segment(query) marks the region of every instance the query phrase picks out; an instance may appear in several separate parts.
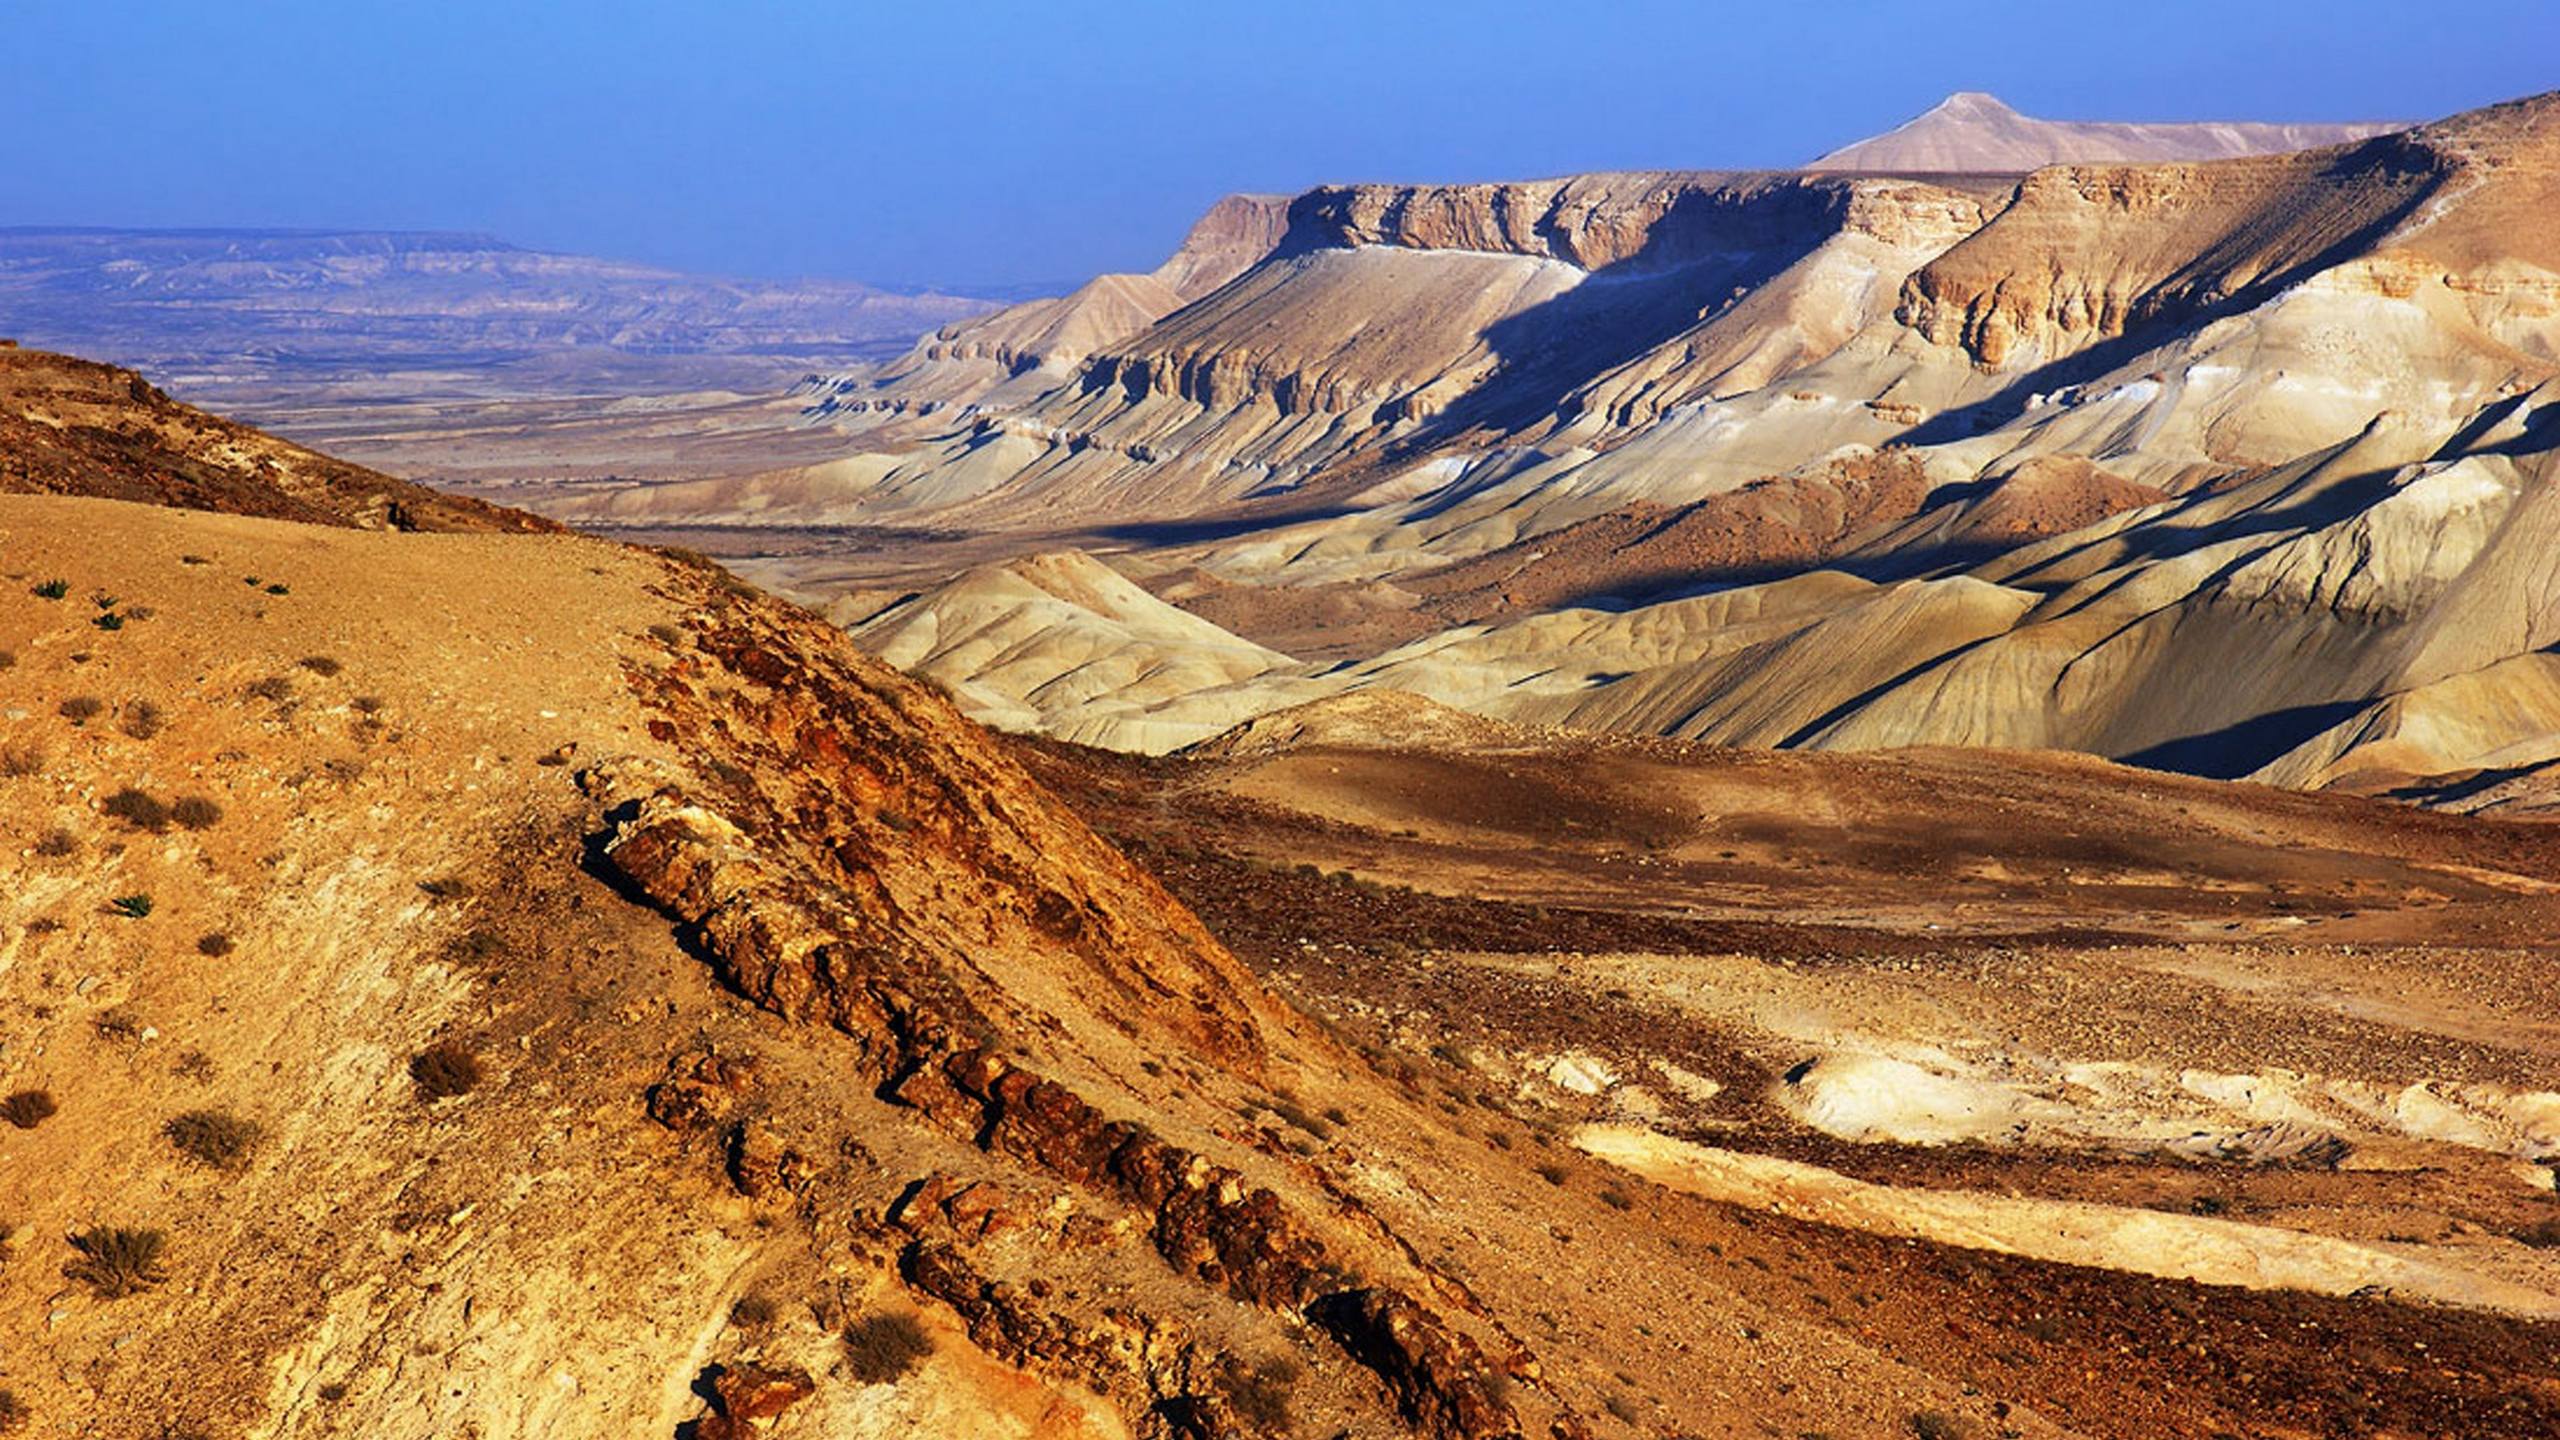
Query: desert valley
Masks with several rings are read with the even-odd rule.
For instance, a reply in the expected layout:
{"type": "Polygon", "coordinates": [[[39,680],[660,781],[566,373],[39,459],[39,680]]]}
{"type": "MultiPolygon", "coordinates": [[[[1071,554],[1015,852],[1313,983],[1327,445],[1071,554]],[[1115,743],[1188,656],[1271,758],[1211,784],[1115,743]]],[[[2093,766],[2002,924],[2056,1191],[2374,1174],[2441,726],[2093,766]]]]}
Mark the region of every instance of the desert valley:
{"type": "Polygon", "coordinates": [[[1324,187],[1219,200],[1160,265],[1030,299],[718,281],[454,235],[0,231],[0,639],[0,1433],[100,1437],[738,1437],[2251,1440],[2560,1436],[2560,91],[2414,123],[2053,122],[1964,91],[1897,128],[1788,168],[1324,187]]]}

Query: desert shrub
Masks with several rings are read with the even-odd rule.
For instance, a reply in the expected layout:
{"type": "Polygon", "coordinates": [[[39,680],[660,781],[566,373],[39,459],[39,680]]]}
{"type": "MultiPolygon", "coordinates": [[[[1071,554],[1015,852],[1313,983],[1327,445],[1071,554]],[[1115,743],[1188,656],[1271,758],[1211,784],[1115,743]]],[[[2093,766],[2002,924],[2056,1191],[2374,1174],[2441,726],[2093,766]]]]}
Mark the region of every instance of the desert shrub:
{"type": "Polygon", "coordinates": [[[125,618],[110,610],[93,618],[92,623],[96,628],[109,631],[119,631],[125,624],[125,618]]]}
{"type": "Polygon", "coordinates": [[[19,1431],[26,1425],[30,1417],[30,1411],[13,1390],[0,1387],[0,1433],[19,1431]]]}
{"type": "Polygon", "coordinates": [[[32,593],[38,597],[53,600],[59,600],[67,597],[69,586],[66,580],[56,578],[44,581],[32,587],[32,593]]]}
{"type": "Polygon", "coordinates": [[[157,832],[166,829],[172,818],[170,808],[157,798],[137,788],[127,787],[108,796],[101,804],[102,813],[135,829],[157,832]]]}
{"type": "Polygon", "coordinates": [[[1959,1420],[1941,1411],[1925,1410],[1913,1414],[1909,1420],[1910,1429],[1917,1440],[1962,1440],[1967,1431],[1959,1420]]]}
{"type": "Polygon", "coordinates": [[[208,1084],[217,1078],[217,1070],[210,1056],[200,1050],[190,1049],[184,1053],[172,1068],[172,1074],[199,1084],[208,1084]]]}
{"type": "Polygon", "coordinates": [[[1604,1204],[1621,1211],[1631,1211],[1634,1207],[1634,1202],[1631,1196],[1622,1189],[1612,1186],[1602,1190],[1598,1196],[1604,1204]]]}
{"type": "Polygon", "coordinates": [[[136,893],[113,898],[109,903],[109,908],[113,913],[126,918],[140,919],[149,916],[155,908],[152,898],[147,893],[136,893]]]}
{"type": "Polygon", "coordinates": [[[1328,1140],[1333,1130],[1324,1120],[1312,1114],[1293,1098],[1280,1096],[1270,1107],[1283,1121],[1319,1140],[1328,1140]]]}
{"type": "Polygon", "coordinates": [[[0,1119],[22,1130],[32,1130],[59,1110],[50,1092],[40,1089],[28,1089],[15,1092],[0,1102],[0,1119]]]}
{"type": "Polygon", "coordinates": [[[1264,1359],[1249,1370],[1239,1370],[1228,1375],[1224,1387],[1227,1400],[1239,1417],[1265,1433],[1286,1433],[1291,1426],[1291,1404],[1294,1388],[1302,1372],[1297,1362],[1285,1356],[1275,1356],[1264,1359]]]}
{"type": "Polygon", "coordinates": [[[133,605],[125,608],[123,614],[126,619],[136,622],[147,622],[156,616],[156,610],[146,605],[133,605]]]}
{"type": "Polygon", "coordinates": [[[273,596],[284,596],[290,593],[289,587],[282,583],[270,583],[264,587],[264,593],[273,596]]]}
{"type": "Polygon", "coordinates": [[[1533,1168],[1537,1174],[1551,1185],[1560,1186],[1564,1184],[1569,1172],[1565,1166],[1556,1162],[1543,1162],[1533,1168]]]}
{"type": "Polygon", "coordinates": [[[279,704],[285,703],[293,698],[293,688],[289,678],[281,675],[270,675],[253,682],[246,687],[246,693],[252,697],[279,704]]]}
{"type": "Polygon", "coordinates": [[[188,796],[179,798],[170,808],[170,818],[182,828],[201,831],[219,823],[223,815],[222,807],[206,796],[188,796]]]}
{"type": "Polygon", "coordinates": [[[848,1324],[842,1338],[850,1373],[862,1384],[892,1383],[910,1373],[934,1352],[934,1341],[913,1315],[877,1312],[848,1324]]]}
{"type": "Polygon", "coordinates": [[[362,695],[354,698],[350,703],[355,710],[368,716],[376,714],[383,708],[385,703],[381,697],[372,695],[362,695]]]}
{"type": "Polygon", "coordinates": [[[1624,1395],[1612,1394],[1604,1402],[1603,1408],[1612,1416],[1625,1424],[1634,1425],[1641,1419],[1641,1413],[1635,1404],[1624,1395]]]}
{"type": "Polygon", "coordinates": [[[4,671],[15,667],[17,663],[17,658],[14,652],[0,649],[0,671],[4,671]]]}
{"type": "Polygon", "coordinates": [[[39,774],[46,762],[43,750],[31,745],[12,745],[0,748],[0,774],[15,778],[27,777],[39,774]]]}
{"type": "Polygon", "coordinates": [[[647,626],[647,631],[652,637],[669,646],[674,646],[681,641],[683,632],[673,625],[661,622],[647,626]]]}
{"type": "Polygon", "coordinates": [[[105,712],[107,707],[103,700],[94,696],[78,696],[63,700],[57,707],[57,713],[76,724],[83,724],[105,712]]]}
{"type": "Polygon", "coordinates": [[[196,947],[199,954],[212,958],[219,958],[231,954],[235,947],[233,940],[224,932],[209,932],[199,937],[196,947]]]}
{"type": "Polygon", "coordinates": [[[125,734],[135,739],[148,740],[154,738],[165,730],[168,722],[167,712],[159,705],[147,698],[130,702],[124,709],[119,720],[119,726],[125,734]]]}
{"type": "Polygon", "coordinates": [[[467,878],[457,875],[449,875],[420,882],[419,889],[433,898],[451,900],[467,898],[473,893],[473,887],[467,878]]]}
{"type": "Polygon", "coordinates": [[[40,840],[35,847],[37,854],[50,858],[68,857],[78,852],[78,839],[66,828],[56,827],[40,840]]]}
{"type": "Polygon", "coordinates": [[[184,1155],[211,1168],[230,1170],[242,1168],[263,1137],[263,1129],[254,1122],[221,1110],[192,1110],[173,1117],[163,1127],[163,1135],[184,1155]]]}
{"type": "Polygon", "coordinates": [[[408,1071],[422,1099],[433,1101],[460,1096],[476,1088],[482,1079],[481,1069],[474,1055],[458,1043],[449,1040],[438,1042],[412,1058],[408,1071]]]}
{"type": "Polygon", "coordinates": [[[2546,1217],[2516,1232],[2516,1238],[2528,1246],[2545,1249],[2560,1249],[2560,1216],[2546,1217]]]}
{"type": "Polygon", "coordinates": [[[741,1296],[732,1304],[728,1318],[731,1327],[751,1331],[760,1331],[770,1328],[778,1318],[779,1307],[776,1301],[764,1294],[751,1292],[741,1296]]]}
{"type": "Polygon", "coordinates": [[[212,563],[209,557],[195,554],[186,554],[181,556],[181,563],[190,566],[202,566],[212,563]]]}
{"type": "Polygon", "coordinates": [[[160,1263],[166,1244],[165,1231],[148,1228],[100,1227],[71,1236],[69,1241],[80,1257],[65,1268],[66,1276],[87,1285],[101,1298],[120,1298],[157,1285],[166,1278],[160,1263]]]}
{"type": "Polygon", "coordinates": [[[338,676],[344,670],[341,662],[330,656],[315,655],[303,657],[298,663],[302,668],[325,678],[338,676]]]}

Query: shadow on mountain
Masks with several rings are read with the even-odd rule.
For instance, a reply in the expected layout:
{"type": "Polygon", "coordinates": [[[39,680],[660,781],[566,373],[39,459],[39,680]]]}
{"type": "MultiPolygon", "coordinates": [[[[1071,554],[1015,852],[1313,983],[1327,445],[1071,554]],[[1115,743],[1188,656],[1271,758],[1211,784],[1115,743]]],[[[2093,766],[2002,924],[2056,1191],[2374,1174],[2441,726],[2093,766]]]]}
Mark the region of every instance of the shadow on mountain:
{"type": "Polygon", "coordinates": [[[2121,763],[2141,768],[2176,772],[2209,779],[2232,780],[2248,775],[2363,708],[2364,701],[2339,701],[2290,707],[2261,714],[2222,729],[2169,741],[2117,757],[2121,763]]]}

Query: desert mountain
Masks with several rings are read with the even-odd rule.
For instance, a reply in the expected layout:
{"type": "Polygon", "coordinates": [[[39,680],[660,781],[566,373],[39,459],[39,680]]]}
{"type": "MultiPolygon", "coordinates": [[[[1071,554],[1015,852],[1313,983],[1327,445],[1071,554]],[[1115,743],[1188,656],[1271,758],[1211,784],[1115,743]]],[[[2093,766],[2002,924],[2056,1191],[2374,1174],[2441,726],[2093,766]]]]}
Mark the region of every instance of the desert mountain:
{"type": "Polygon", "coordinates": [[[2201,161],[2319,148],[2363,139],[2405,127],[2400,123],[2317,124],[2240,122],[2133,123],[2053,121],[2024,116],[1988,93],[1956,92],[1929,110],[1894,129],[1826,153],[1805,167],[1812,170],[1916,173],[2021,172],[2072,163],[2201,161]]]}
{"type": "Polygon", "coordinates": [[[763,527],[860,522],[971,532],[972,578],[910,590],[897,633],[922,636],[935,606],[981,614],[1004,554],[1083,547],[1225,633],[1130,632],[1102,610],[974,676],[940,643],[913,651],[984,713],[1018,725],[1026,708],[1088,740],[1157,749],[1326,692],[1390,686],[1499,718],[1795,747],[1955,744],[2069,748],[2200,773],[2521,804],[2560,749],[2542,664],[2554,599],[2539,526],[2560,442],[2560,257],[2539,219],[2560,203],[2560,98],[2540,96],[2338,146],[2197,163],[2060,165],[1999,182],[1822,175],[1617,175],[1518,185],[1326,188],[1296,198],[1277,249],[1218,290],[1089,355],[1034,397],[984,398],[869,454],[761,480],[622,488],[561,507],[569,516],[763,527]],[[1055,683],[1102,652],[1154,659],[1111,684],[1055,683]],[[1246,676],[1223,661],[1248,641],[1293,659],[1246,676]]]}
{"type": "MultiPolygon", "coordinates": [[[[360,475],[169,403],[129,373],[18,352],[7,442],[106,431],[117,448],[42,451],[40,493],[0,493],[0,1122],[0,1422],[106,1436],[425,1436],[1560,1437],[1832,1431],[2123,1439],[2273,1425],[2289,1433],[2540,1434],[2560,1417],[2547,1363],[2560,1283],[2548,1248],[2551,1037],[2515,1023],[2560,884],[2538,828],[2127,772],[2077,757],[1767,755],[1507,726],[1387,692],[1324,699],[1170,762],[999,739],[817,618],[705,564],[458,506],[443,529],[393,527],[360,475]]],[[[1053,561],[987,625],[994,652],[1077,633],[1069,608],[1179,639],[1178,620],[1091,562],[1053,561]]]]}

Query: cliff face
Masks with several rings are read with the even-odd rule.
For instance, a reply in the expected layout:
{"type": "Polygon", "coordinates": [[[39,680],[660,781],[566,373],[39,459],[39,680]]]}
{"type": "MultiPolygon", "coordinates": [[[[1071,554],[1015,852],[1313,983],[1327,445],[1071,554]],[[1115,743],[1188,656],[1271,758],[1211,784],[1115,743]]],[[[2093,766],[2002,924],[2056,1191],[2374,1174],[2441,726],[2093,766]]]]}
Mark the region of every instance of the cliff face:
{"type": "Polygon", "coordinates": [[[1786,173],[1667,172],[1585,175],[1540,182],[1428,186],[1359,185],[1316,189],[1290,206],[1289,244],[1304,248],[1374,245],[1511,254],[1559,261],[1590,272],[1621,266],[1664,269],[1749,251],[1807,248],[1818,237],[1839,233],[1865,234],[1894,243],[1947,222],[1979,222],[1979,204],[1965,195],[1916,184],[1878,184],[1786,173]]]}
{"type": "Polygon", "coordinates": [[[2527,275],[2553,269],[2560,249],[2524,217],[2560,194],[2560,165],[2554,165],[2551,97],[2539,97],[2355,144],[2299,154],[2197,165],[2052,168],[2028,177],[1994,222],[1910,276],[1896,317],[1936,344],[1958,346],[1988,368],[2057,358],[2144,326],[2192,324],[2257,303],[2324,270],[2362,262],[2375,293],[2408,297],[2424,285],[2448,285],[2470,294],[2538,288],[2527,275]]]}

